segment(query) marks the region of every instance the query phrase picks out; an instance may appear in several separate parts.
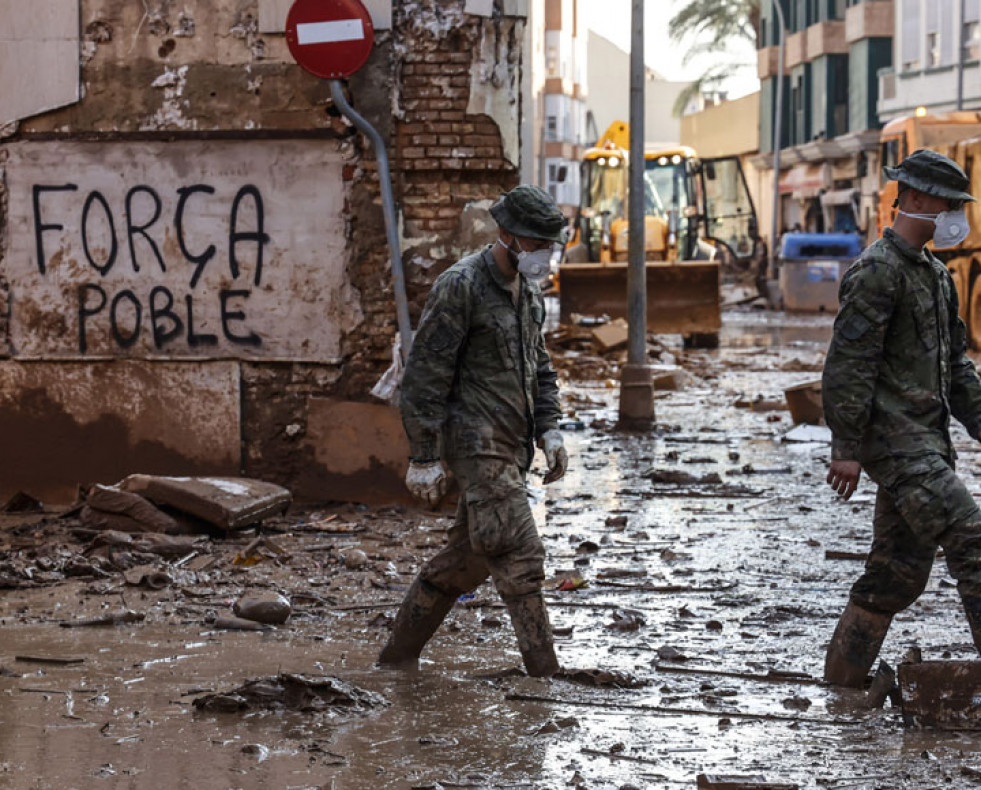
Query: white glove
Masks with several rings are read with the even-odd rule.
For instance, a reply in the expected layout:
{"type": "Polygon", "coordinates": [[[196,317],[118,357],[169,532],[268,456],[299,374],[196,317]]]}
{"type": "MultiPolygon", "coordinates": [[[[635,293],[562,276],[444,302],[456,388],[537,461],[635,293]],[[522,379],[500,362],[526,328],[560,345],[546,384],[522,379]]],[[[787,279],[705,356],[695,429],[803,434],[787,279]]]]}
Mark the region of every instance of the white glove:
{"type": "Polygon", "coordinates": [[[405,480],[406,486],[411,493],[431,508],[435,508],[447,491],[447,479],[445,470],[440,460],[422,463],[411,460],[405,480]]]}
{"type": "Polygon", "coordinates": [[[565,473],[568,465],[568,455],[565,449],[561,433],[555,428],[544,433],[538,440],[538,445],[544,452],[549,471],[542,480],[545,485],[560,479],[565,473]]]}

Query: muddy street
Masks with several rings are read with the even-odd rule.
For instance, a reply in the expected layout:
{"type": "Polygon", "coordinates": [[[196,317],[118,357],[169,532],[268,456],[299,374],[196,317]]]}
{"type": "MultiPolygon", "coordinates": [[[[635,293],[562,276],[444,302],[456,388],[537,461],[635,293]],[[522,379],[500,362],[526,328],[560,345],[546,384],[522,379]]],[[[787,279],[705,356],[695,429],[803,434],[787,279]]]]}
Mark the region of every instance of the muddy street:
{"type": "MultiPolygon", "coordinates": [[[[344,505],[291,511],[232,537],[203,538],[177,558],[100,544],[72,518],[51,513],[0,516],[0,788],[399,788],[694,788],[698,774],[751,776],[775,785],[829,788],[968,787],[981,784],[981,735],[905,728],[898,708],[866,709],[864,692],[833,690],[820,682],[826,645],[868,548],[875,489],[864,479],[853,500],[843,504],[824,483],[831,445],[819,429],[795,439],[783,389],[819,378],[832,318],[737,308],[727,311],[719,350],[687,350],[668,340],[660,359],[679,386],[657,392],[657,431],[648,435],[617,433],[616,357],[552,336],[555,359],[563,374],[564,434],[572,461],[567,476],[544,490],[531,475],[534,512],[547,547],[547,598],[565,677],[542,681],[523,676],[507,612],[489,584],[458,603],[413,673],[373,668],[398,604],[420,563],[440,546],[452,514],[344,505]],[[254,631],[223,628],[241,595],[259,592],[284,594],[292,607],[287,623],[254,631]],[[345,682],[315,704],[291,705],[283,684],[323,675],[345,682]],[[78,620],[128,611],[137,614],[115,624],[65,628],[78,620]],[[250,697],[235,690],[262,678],[262,693],[250,697]],[[163,576],[125,573],[145,564],[163,576]]],[[[894,668],[914,645],[926,660],[976,658],[955,590],[941,558],[921,599],[897,618],[880,655],[894,668]]],[[[971,490],[981,491],[981,450],[956,426],[960,471],[971,490]]]]}

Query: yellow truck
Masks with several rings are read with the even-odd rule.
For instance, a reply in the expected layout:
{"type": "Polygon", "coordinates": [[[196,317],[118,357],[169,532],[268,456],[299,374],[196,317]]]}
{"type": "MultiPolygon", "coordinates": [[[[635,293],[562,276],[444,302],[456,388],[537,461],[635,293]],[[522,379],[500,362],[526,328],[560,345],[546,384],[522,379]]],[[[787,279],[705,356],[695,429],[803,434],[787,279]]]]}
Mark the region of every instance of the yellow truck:
{"type": "MultiPolygon", "coordinates": [[[[896,119],[887,123],[882,130],[880,144],[880,166],[894,166],[915,150],[925,148],[943,153],[958,162],[970,178],[970,192],[981,199],[981,112],[956,112],[940,114],[921,114],[896,119]]],[[[965,207],[972,231],[958,247],[933,251],[950,269],[959,296],[960,314],[967,326],[969,341],[974,350],[981,350],[981,203],[970,203],[965,207]]],[[[878,228],[880,236],[884,227],[891,225],[896,213],[893,206],[898,190],[897,182],[886,181],[880,170],[880,183],[878,213],[878,228]]]]}
{"type": "MultiPolygon", "coordinates": [[[[689,147],[675,146],[645,150],[644,212],[647,283],[647,326],[654,333],[681,333],[689,345],[716,346],[721,322],[719,287],[721,260],[747,262],[755,256],[758,240],[757,218],[738,156],[703,160],[689,147]]],[[[568,321],[573,314],[626,316],[627,293],[629,126],[618,120],[608,128],[596,145],[585,152],[581,164],[581,193],[573,235],[558,273],[560,320],[568,321]]]]}

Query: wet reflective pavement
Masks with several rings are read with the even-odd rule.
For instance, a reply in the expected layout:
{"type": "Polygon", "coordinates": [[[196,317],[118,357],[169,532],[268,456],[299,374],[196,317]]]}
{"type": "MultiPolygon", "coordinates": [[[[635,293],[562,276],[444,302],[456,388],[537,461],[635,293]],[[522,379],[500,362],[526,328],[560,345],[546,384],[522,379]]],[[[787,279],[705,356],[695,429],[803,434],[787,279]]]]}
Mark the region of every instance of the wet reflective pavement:
{"type": "MultiPolygon", "coordinates": [[[[417,673],[373,668],[392,615],[418,564],[439,546],[449,515],[343,507],[334,523],[351,529],[333,534],[309,528],[333,510],[297,514],[272,537],[287,555],[248,567],[233,566],[230,558],[252,538],[214,542],[215,568],[195,572],[173,568],[174,584],[160,591],[134,588],[114,579],[71,579],[30,589],[5,590],[0,598],[0,788],[642,788],[694,787],[698,773],[763,775],[769,781],[825,788],[973,787],[981,783],[981,735],[905,729],[897,709],[865,710],[863,692],[840,692],[820,684],[824,650],[868,546],[874,491],[866,479],[851,502],[842,504],[824,483],[829,445],[782,441],[792,426],[787,410],[754,410],[745,403],[780,401],[784,388],[818,378],[832,318],[749,311],[727,313],[719,351],[670,350],[686,371],[682,390],[657,393],[657,430],[647,436],[614,432],[618,390],[607,381],[566,382],[562,395],[569,423],[570,472],[547,490],[532,485],[534,509],[548,552],[548,599],[562,665],[620,670],[645,684],[637,688],[608,688],[501,675],[521,664],[506,613],[489,585],[459,604],[428,647],[417,673]],[[385,696],[388,705],[367,711],[202,713],[192,707],[194,697],[281,672],[324,673],[385,696]],[[214,631],[206,616],[226,613],[243,590],[277,590],[293,598],[295,612],[287,625],[266,633],[214,631]],[[143,623],[96,628],[59,628],[57,622],[124,608],[147,613],[143,623]],[[343,555],[355,547],[368,554],[365,569],[346,570],[343,555]],[[579,574],[587,585],[560,593],[559,581],[579,574]],[[17,658],[82,659],[79,663],[42,663],[17,658]]],[[[941,559],[921,600],[897,617],[881,654],[893,667],[914,643],[928,660],[976,658],[956,594],[941,559]]],[[[980,491],[981,450],[957,427],[961,471],[971,489],[980,491]]]]}

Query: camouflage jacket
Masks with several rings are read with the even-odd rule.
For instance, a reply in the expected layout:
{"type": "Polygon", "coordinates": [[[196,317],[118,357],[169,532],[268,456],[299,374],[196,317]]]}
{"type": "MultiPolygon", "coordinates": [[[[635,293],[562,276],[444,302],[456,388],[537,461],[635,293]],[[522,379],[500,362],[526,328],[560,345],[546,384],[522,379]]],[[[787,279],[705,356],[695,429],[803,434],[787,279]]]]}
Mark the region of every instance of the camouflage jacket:
{"type": "Polygon", "coordinates": [[[965,325],[958,315],[958,297],[949,270],[926,249],[916,249],[890,229],[861,255],[843,277],[840,289],[840,306],[824,369],[822,388],[825,418],[833,434],[832,458],[870,462],[889,456],[913,456],[938,452],[952,461],[955,456],[949,433],[950,416],[958,419],[976,439],[981,428],[981,383],[973,362],[967,357],[965,325]]]}
{"type": "Polygon", "coordinates": [[[400,406],[413,460],[484,455],[514,460],[527,469],[534,452],[534,440],[557,425],[560,414],[556,375],[543,340],[544,302],[538,287],[521,276],[519,301],[516,308],[511,291],[488,248],[459,261],[438,277],[427,299],[402,380],[400,406]]]}

